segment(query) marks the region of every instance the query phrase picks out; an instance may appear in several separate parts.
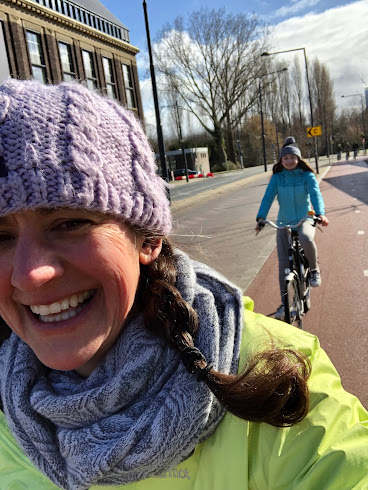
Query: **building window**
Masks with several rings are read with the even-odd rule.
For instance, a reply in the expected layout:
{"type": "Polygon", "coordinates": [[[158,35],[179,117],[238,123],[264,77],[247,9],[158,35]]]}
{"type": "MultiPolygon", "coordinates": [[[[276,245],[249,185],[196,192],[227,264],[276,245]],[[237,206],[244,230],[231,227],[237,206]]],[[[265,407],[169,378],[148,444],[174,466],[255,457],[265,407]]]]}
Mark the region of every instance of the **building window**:
{"type": "Polygon", "coordinates": [[[71,51],[71,46],[63,42],[59,42],[59,49],[61,62],[61,66],[63,74],[63,81],[70,81],[75,78],[75,74],[71,51]]]}
{"type": "Polygon", "coordinates": [[[112,61],[110,58],[104,57],[102,59],[103,63],[103,66],[105,77],[107,93],[108,97],[112,99],[117,99],[116,94],[115,79],[113,74],[112,61]]]}
{"type": "Polygon", "coordinates": [[[127,105],[130,108],[136,108],[135,96],[134,89],[131,66],[123,63],[122,66],[123,76],[125,88],[126,97],[127,105]]]}
{"type": "Polygon", "coordinates": [[[76,2],[68,0],[32,0],[35,2],[83,23],[115,37],[129,43],[129,30],[128,30],[100,17],[93,12],[77,4],[76,2]]]}
{"type": "Polygon", "coordinates": [[[3,27],[3,22],[0,21],[0,82],[1,82],[7,79],[10,75],[10,70],[9,66],[7,49],[6,47],[4,34],[3,27]]]}
{"type": "Polygon", "coordinates": [[[32,75],[34,79],[38,80],[43,83],[46,83],[46,69],[45,62],[42,50],[41,42],[41,38],[40,34],[30,31],[26,31],[27,42],[29,51],[30,58],[32,69],[32,75]]]}
{"type": "Polygon", "coordinates": [[[97,82],[96,75],[94,67],[93,57],[92,53],[86,50],[82,50],[82,56],[85,73],[87,84],[88,87],[92,90],[96,88],[97,86],[97,82]]]}
{"type": "Polygon", "coordinates": [[[86,22],[85,22],[88,26],[92,27],[91,26],[90,14],[87,12],[85,12],[85,16],[86,22]]]}

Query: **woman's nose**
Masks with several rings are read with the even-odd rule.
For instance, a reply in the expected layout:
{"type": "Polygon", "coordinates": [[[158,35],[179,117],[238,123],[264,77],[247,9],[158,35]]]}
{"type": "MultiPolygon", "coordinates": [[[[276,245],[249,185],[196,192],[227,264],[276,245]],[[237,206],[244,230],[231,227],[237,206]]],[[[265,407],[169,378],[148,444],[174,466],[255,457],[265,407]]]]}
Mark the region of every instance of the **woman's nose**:
{"type": "Polygon", "coordinates": [[[63,270],[59,260],[52,252],[45,247],[43,247],[36,243],[27,241],[29,242],[18,243],[13,257],[12,278],[11,276],[12,285],[17,289],[28,292],[33,292],[47,283],[62,275],[63,270]]]}

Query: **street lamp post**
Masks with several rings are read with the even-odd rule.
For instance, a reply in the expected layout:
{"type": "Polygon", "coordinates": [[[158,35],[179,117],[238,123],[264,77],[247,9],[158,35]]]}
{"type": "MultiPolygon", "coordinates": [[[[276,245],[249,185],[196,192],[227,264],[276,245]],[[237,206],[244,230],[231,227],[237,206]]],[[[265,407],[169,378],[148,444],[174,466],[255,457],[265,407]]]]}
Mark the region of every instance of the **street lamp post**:
{"type": "Polygon", "coordinates": [[[264,169],[266,173],[267,171],[267,161],[266,150],[265,139],[264,124],[263,115],[262,102],[262,98],[261,81],[259,81],[259,95],[260,109],[261,121],[262,141],[263,155],[264,165],[264,169]]]}
{"type": "MultiPolygon", "coordinates": [[[[277,156],[279,160],[280,150],[279,139],[279,135],[277,125],[275,121],[274,123],[275,127],[276,142],[277,152],[277,156]]],[[[272,119],[274,121],[275,119],[274,115],[273,114],[263,113],[272,119]]]]}
{"type": "MultiPolygon", "coordinates": [[[[308,91],[310,110],[311,126],[314,127],[314,122],[312,102],[310,85],[308,67],[305,47],[302,48],[298,48],[280,51],[271,53],[265,52],[260,55],[263,56],[269,56],[284,53],[303,50],[304,56],[306,72],[306,75],[308,91]]],[[[315,136],[313,136],[314,147],[314,151],[316,170],[317,174],[319,173],[317,145],[317,141],[315,136]]]]}
{"type": "Polygon", "coordinates": [[[265,137],[264,124],[263,113],[262,98],[261,79],[265,76],[266,76],[282,72],[287,71],[286,67],[283,68],[272,72],[268,72],[263,74],[259,77],[259,97],[260,109],[261,121],[262,141],[263,155],[264,165],[264,169],[266,173],[267,171],[267,159],[266,150],[265,137]]]}
{"type": "MultiPolygon", "coordinates": [[[[152,52],[148,18],[146,0],[143,1],[143,6],[145,21],[148,48],[150,63],[150,70],[154,103],[156,119],[157,133],[158,142],[162,174],[165,181],[169,181],[168,171],[166,163],[166,158],[165,151],[164,142],[161,123],[156,81],[152,52]]],[[[170,195],[168,187],[167,192],[170,201],[170,195]]]]}
{"type": "Polygon", "coordinates": [[[361,97],[362,113],[362,118],[363,136],[363,150],[364,155],[366,155],[365,140],[366,136],[365,121],[365,116],[364,103],[364,99],[362,94],[352,94],[350,95],[344,95],[340,96],[343,98],[350,97],[354,97],[359,96],[361,97]]]}

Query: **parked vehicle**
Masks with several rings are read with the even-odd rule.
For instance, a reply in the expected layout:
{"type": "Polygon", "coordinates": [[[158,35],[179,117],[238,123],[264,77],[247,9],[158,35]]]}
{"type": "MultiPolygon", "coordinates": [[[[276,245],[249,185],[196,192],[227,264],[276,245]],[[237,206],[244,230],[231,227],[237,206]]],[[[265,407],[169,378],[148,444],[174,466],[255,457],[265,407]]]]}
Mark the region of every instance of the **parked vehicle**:
{"type": "MultiPolygon", "coordinates": [[[[177,169],[173,171],[174,177],[185,176],[186,174],[185,168],[180,168],[182,169],[177,169]]],[[[198,173],[198,171],[196,170],[188,169],[188,175],[197,175],[198,173]]]]}

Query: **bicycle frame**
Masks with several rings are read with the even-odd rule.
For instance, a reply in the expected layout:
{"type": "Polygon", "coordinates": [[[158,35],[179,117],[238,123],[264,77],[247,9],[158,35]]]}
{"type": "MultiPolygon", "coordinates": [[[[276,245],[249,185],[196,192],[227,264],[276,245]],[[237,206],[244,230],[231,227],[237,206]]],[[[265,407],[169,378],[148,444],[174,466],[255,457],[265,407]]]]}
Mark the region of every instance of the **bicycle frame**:
{"type": "Polygon", "coordinates": [[[297,224],[293,225],[280,226],[269,220],[264,220],[263,223],[271,225],[274,229],[285,230],[287,234],[288,244],[289,267],[285,271],[285,296],[284,300],[285,312],[285,321],[302,329],[302,318],[310,308],[310,270],[308,262],[303,249],[300,243],[298,233],[296,229],[304,222],[311,218],[314,220],[314,227],[319,219],[311,215],[309,215],[301,220],[297,224]]]}

